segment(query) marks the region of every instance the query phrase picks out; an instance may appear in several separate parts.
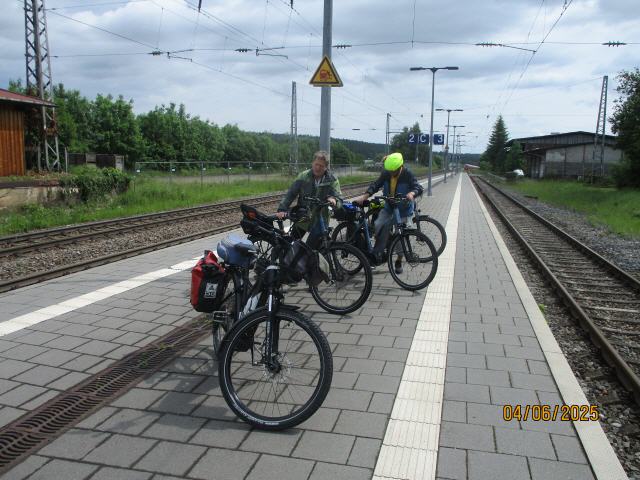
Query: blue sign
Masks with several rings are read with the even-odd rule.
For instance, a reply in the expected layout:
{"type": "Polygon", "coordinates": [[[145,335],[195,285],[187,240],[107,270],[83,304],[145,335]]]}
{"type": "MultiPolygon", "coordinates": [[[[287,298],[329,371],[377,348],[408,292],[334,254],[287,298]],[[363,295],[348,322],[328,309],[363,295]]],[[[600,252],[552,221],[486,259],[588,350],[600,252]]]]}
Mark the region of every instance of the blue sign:
{"type": "Polygon", "coordinates": [[[419,137],[418,138],[418,143],[421,144],[429,144],[429,135],[425,133],[420,133],[419,137]]]}
{"type": "Polygon", "coordinates": [[[411,132],[408,136],[408,142],[409,144],[413,144],[417,143],[418,137],[419,136],[415,133],[411,132]]]}
{"type": "Polygon", "coordinates": [[[434,146],[435,145],[444,145],[444,134],[434,134],[433,139],[434,146]]]}

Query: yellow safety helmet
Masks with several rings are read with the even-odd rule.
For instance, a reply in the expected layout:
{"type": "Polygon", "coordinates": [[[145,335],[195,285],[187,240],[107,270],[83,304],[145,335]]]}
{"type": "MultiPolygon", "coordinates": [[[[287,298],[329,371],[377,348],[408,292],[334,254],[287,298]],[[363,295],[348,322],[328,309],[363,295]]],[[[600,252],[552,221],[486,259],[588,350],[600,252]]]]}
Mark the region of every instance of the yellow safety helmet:
{"type": "Polygon", "coordinates": [[[401,153],[397,152],[388,155],[384,161],[384,169],[388,171],[394,171],[400,168],[403,164],[403,157],[401,153]]]}

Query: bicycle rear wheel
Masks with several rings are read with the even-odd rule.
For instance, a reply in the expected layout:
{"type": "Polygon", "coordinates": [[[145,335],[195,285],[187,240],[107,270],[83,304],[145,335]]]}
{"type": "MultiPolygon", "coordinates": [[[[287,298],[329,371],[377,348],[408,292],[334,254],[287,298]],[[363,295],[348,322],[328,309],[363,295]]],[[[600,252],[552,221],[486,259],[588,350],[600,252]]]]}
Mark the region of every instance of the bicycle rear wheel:
{"type": "Polygon", "coordinates": [[[219,372],[220,386],[226,402],[238,417],[257,428],[268,430],[281,430],[297,425],[309,418],[322,404],[330,388],[333,370],[332,355],[328,341],[317,325],[300,313],[282,307],[276,314],[275,329],[279,336],[278,347],[273,353],[271,366],[266,358],[267,328],[271,325],[268,312],[265,308],[254,312],[235,325],[224,340],[220,357],[219,372]]]}
{"type": "Polygon", "coordinates": [[[341,315],[351,313],[364,305],[371,292],[373,279],[371,267],[365,255],[354,246],[342,243],[331,243],[327,249],[319,252],[326,260],[330,268],[330,278],[328,282],[324,281],[316,285],[311,285],[311,294],[320,307],[330,313],[341,315]]]}
{"type": "Polygon", "coordinates": [[[413,218],[416,225],[417,230],[426,235],[433,243],[436,249],[437,255],[440,256],[446,247],[447,241],[447,237],[446,232],[442,224],[433,218],[427,215],[419,215],[413,218]]]}
{"type": "MultiPolygon", "coordinates": [[[[332,232],[332,241],[338,243],[343,243],[351,245],[355,247],[359,250],[364,253],[366,259],[367,252],[362,248],[366,242],[358,226],[352,222],[341,222],[332,232]]],[[[343,267],[346,269],[349,275],[355,275],[364,266],[358,261],[351,262],[342,262],[343,267]],[[349,265],[353,265],[353,269],[349,270],[349,265]]],[[[348,252],[343,252],[344,256],[348,252]]]]}
{"type": "Polygon", "coordinates": [[[426,287],[433,279],[437,271],[438,265],[438,257],[435,247],[430,239],[422,233],[415,230],[406,230],[400,235],[395,236],[390,244],[388,260],[388,267],[393,279],[403,288],[409,290],[419,290],[426,287]]]}

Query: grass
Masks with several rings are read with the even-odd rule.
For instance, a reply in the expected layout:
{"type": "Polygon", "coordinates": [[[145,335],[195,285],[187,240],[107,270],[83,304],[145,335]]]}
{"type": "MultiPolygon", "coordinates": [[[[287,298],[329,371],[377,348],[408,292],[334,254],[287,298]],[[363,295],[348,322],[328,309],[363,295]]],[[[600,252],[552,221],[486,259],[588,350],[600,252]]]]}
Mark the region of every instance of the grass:
{"type": "MultiPolygon", "coordinates": [[[[292,180],[288,178],[254,181],[238,180],[230,183],[208,184],[201,186],[199,182],[191,183],[168,183],[164,181],[147,178],[138,178],[128,191],[123,194],[98,202],[48,206],[36,205],[27,205],[19,209],[0,213],[0,235],[6,235],[38,229],[85,222],[110,219],[128,216],[194,206],[217,202],[229,199],[247,197],[287,190],[292,180]]],[[[341,186],[370,180],[372,175],[341,176],[341,186]]]]}
{"type": "Polygon", "coordinates": [[[566,208],[585,214],[591,223],[598,226],[603,226],[614,233],[628,237],[640,238],[640,190],[620,190],[610,187],[597,187],[573,181],[559,180],[525,180],[514,183],[508,183],[508,187],[526,195],[535,196],[541,201],[549,204],[566,208]]]}

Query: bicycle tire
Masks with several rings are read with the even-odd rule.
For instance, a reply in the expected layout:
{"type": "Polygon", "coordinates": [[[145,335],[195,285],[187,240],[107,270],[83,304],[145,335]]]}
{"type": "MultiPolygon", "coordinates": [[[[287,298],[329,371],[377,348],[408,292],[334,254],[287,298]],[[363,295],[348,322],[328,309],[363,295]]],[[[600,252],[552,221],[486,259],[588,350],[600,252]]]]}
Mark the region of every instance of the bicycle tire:
{"type": "Polygon", "coordinates": [[[435,247],[430,239],[422,233],[416,230],[405,230],[401,235],[397,235],[392,239],[389,250],[388,261],[389,272],[396,283],[404,289],[412,291],[423,289],[434,279],[438,266],[438,258],[435,247]],[[408,267],[415,263],[417,265],[431,265],[429,273],[424,280],[410,283],[400,278],[395,268],[395,260],[399,246],[403,256],[405,254],[401,241],[415,236],[416,240],[412,243],[415,245],[425,244],[429,251],[429,255],[424,257],[420,256],[415,260],[404,259],[408,267]]]}
{"type": "Polygon", "coordinates": [[[352,245],[336,242],[329,245],[326,251],[319,251],[332,266],[331,272],[333,276],[329,284],[322,282],[320,284],[311,286],[311,293],[317,304],[327,312],[338,315],[344,315],[359,309],[368,299],[372,289],[373,277],[371,267],[367,258],[359,249],[352,245]],[[357,287],[353,277],[358,274],[362,274],[364,287],[359,293],[356,300],[346,305],[338,306],[320,293],[320,288],[326,285],[336,292],[336,301],[338,296],[343,297],[348,294],[348,286],[352,288],[357,287]],[[346,260],[345,254],[357,260],[357,267],[349,268],[343,267],[339,260],[346,260]]]}
{"type": "Polygon", "coordinates": [[[417,215],[413,220],[416,225],[417,230],[428,236],[434,244],[438,256],[442,255],[447,243],[447,235],[445,229],[442,224],[433,218],[427,215],[417,215]],[[428,232],[421,228],[421,225],[426,223],[431,224],[434,228],[429,228],[428,232]]]}
{"type": "MultiPolygon", "coordinates": [[[[367,253],[358,244],[356,235],[358,232],[357,226],[352,222],[341,222],[332,232],[331,238],[334,243],[346,243],[357,248],[368,258],[367,253]]],[[[347,269],[346,272],[352,275],[356,274],[364,265],[359,264],[351,270],[347,269]]]]}
{"type": "MultiPolygon", "coordinates": [[[[259,387],[255,388],[250,402],[256,405],[249,406],[241,399],[239,394],[253,380],[250,376],[246,379],[241,377],[245,374],[243,367],[248,365],[253,368],[257,366],[253,362],[256,336],[262,324],[269,321],[269,312],[264,308],[254,311],[234,325],[223,341],[219,365],[220,388],[227,404],[238,417],[256,428],[266,430],[281,430],[293,427],[305,421],[319,409],[330,389],[333,372],[333,363],[330,345],[319,327],[301,313],[282,306],[275,315],[278,321],[281,347],[283,341],[282,322],[293,323],[308,335],[313,345],[309,345],[310,350],[315,349],[319,355],[319,372],[310,377],[312,383],[316,381],[315,388],[304,384],[287,386],[290,397],[295,402],[293,386],[310,392],[309,397],[302,406],[286,415],[271,416],[253,411],[262,403],[258,400],[254,400],[254,396],[259,387]],[[245,351],[247,334],[251,336],[251,355],[245,351]]],[[[275,373],[270,373],[264,365],[262,377],[254,381],[258,382],[263,379],[273,387],[274,378],[269,379],[267,375],[286,375],[287,371],[282,369],[275,373]]],[[[292,352],[292,359],[296,355],[301,357],[301,366],[304,362],[304,369],[308,369],[312,359],[302,360],[306,353],[292,352]]],[[[284,384],[275,379],[275,399],[279,396],[286,401],[284,388],[279,394],[276,389],[284,384]]],[[[297,346],[299,340],[295,339],[293,348],[306,352],[304,342],[297,346]]],[[[284,402],[280,404],[276,401],[280,413],[280,407],[288,408],[284,402]]],[[[279,360],[283,361],[288,357],[286,352],[279,360]]],[[[269,396],[273,390],[266,391],[269,396]]],[[[259,396],[265,393],[263,388],[259,396]]],[[[292,339],[296,335],[292,335],[288,340],[292,339]]]]}

